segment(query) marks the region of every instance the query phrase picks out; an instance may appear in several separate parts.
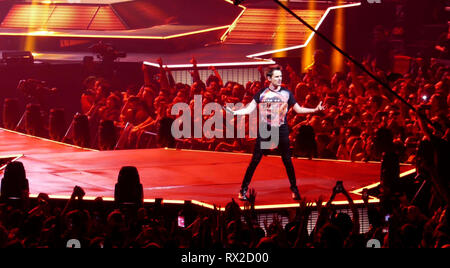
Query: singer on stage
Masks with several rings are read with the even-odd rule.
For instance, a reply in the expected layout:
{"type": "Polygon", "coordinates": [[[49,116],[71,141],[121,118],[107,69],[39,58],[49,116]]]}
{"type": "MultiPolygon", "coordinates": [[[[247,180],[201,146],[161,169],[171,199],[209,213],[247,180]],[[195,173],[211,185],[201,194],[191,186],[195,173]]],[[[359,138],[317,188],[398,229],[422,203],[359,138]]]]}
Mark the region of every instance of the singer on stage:
{"type": "MultiPolygon", "coordinates": [[[[253,112],[259,105],[260,119],[260,124],[267,124],[266,129],[270,129],[279,133],[279,139],[278,148],[288,176],[293,200],[300,200],[301,198],[296,182],[296,177],[294,168],[291,159],[291,154],[289,142],[289,129],[287,123],[287,114],[290,108],[293,108],[296,113],[303,114],[314,113],[325,109],[321,102],[315,109],[311,109],[302,107],[297,103],[294,96],[291,91],[281,86],[282,80],[282,70],[278,67],[272,67],[268,72],[266,76],[270,83],[269,87],[261,90],[254,96],[253,101],[244,108],[236,111],[228,110],[234,115],[247,115],[253,112]]],[[[244,177],[238,198],[242,201],[246,201],[248,188],[254,173],[263,156],[263,149],[260,142],[269,140],[261,138],[260,131],[262,127],[258,127],[258,134],[252,158],[244,177]]]]}

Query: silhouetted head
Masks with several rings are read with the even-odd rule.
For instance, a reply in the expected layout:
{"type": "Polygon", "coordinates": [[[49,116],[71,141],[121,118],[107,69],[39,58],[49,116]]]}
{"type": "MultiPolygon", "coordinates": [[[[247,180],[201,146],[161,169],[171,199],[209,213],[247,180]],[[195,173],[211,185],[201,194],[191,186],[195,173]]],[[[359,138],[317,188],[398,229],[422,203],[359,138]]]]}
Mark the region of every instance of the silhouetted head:
{"type": "Polygon", "coordinates": [[[393,149],[393,135],[391,131],[389,129],[385,128],[381,128],[376,131],[374,143],[376,150],[380,153],[387,152],[393,149]]]}
{"type": "Polygon", "coordinates": [[[128,166],[124,166],[126,167],[122,167],[119,173],[118,179],[118,183],[121,184],[129,184],[127,185],[139,184],[140,182],[140,177],[138,171],[136,167],[128,166]]]}
{"type": "Polygon", "coordinates": [[[343,248],[344,244],[344,239],[340,229],[332,224],[326,224],[320,229],[319,234],[319,244],[320,248],[343,248]]]}
{"type": "Polygon", "coordinates": [[[348,214],[344,213],[339,213],[337,214],[336,214],[332,217],[331,222],[334,225],[338,228],[339,228],[344,238],[348,236],[352,230],[353,226],[353,224],[352,220],[348,214]]]}

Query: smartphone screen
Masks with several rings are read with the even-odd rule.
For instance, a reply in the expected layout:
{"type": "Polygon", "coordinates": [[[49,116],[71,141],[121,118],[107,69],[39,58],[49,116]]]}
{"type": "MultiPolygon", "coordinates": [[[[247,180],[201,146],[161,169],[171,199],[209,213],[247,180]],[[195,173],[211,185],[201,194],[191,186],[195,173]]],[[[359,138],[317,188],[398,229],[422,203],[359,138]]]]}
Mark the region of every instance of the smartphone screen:
{"type": "Polygon", "coordinates": [[[185,220],[183,216],[178,216],[178,227],[185,228],[185,220]]]}

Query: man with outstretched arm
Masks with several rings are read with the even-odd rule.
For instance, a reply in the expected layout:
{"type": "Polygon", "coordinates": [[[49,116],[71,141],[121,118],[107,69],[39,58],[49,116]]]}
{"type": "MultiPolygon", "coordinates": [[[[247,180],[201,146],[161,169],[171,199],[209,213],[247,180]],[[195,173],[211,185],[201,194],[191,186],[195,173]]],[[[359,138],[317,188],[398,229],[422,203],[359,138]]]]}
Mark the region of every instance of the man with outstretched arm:
{"type": "Polygon", "coordinates": [[[291,91],[281,86],[282,80],[282,70],[278,67],[272,67],[268,72],[266,76],[270,83],[269,87],[261,90],[254,96],[253,101],[244,108],[236,111],[226,108],[226,110],[234,115],[247,115],[253,112],[259,105],[260,121],[260,125],[258,129],[258,134],[252,158],[244,177],[239,195],[240,201],[246,201],[248,188],[254,173],[263,155],[263,150],[278,147],[280,153],[291,185],[292,196],[294,200],[300,200],[300,194],[296,184],[296,180],[295,171],[291,159],[291,154],[289,142],[289,131],[287,123],[287,114],[290,108],[293,108],[296,113],[303,114],[315,113],[325,109],[321,102],[316,108],[312,109],[301,107],[296,101],[294,96],[291,91]],[[269,148],[265,147],[268,139],[261,134],[263,129],[267,129],[272,134],[278,135],[279,139],[275,139],[278,143],[273,145],[269,148]]]}

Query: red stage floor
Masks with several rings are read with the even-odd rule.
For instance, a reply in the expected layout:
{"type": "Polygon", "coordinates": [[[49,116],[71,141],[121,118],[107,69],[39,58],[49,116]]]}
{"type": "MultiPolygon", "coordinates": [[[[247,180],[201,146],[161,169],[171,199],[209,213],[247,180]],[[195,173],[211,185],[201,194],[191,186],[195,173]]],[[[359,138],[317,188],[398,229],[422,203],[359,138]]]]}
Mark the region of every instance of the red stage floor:
{"type": "MultiPolygon", "coordinates": [[[[114,187],[120,167],[130,165],[138,167],[144,189],[145,199],[150,202],[157,198],[163,198],[166,203],[181,203],[185,200],[193,200],[193,203],[209,206],[214,204],[224,207],[232,198],[236,198],[241,181],[251,157],[247,154],[241,154],[163,149],[112,151],[92,151],[0,129],[0,157],[17,156],[19,161],[24,163],[29,181],[31,194],[47,193],[56,197],[67,198],[76,184],[85,189],[88,198],[103,197],[107,200],[114,196],[114,187]]],[[[380,163],[356,163],[337,161],[293,159],[299,186],[302,196],[314,200],[321,195],[328,199],[337,180],[342,180],[348,191],[354,191],[378,182],[380,163]]],[[[251,185],[257,192],[257,208],[291,207],[297,205],[291,199],[288,180],[281,159],[275,156],[264,158],[257,169],[251,185]]],[[[413,170],[413,166],[402,166],[402,172],[413,170]]],[[[352,195],[357,202],[362,202],[355,191],[352,195]]],[[[340,195],[337,201],[344,200],[340,195]]]]}

